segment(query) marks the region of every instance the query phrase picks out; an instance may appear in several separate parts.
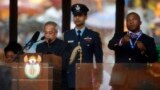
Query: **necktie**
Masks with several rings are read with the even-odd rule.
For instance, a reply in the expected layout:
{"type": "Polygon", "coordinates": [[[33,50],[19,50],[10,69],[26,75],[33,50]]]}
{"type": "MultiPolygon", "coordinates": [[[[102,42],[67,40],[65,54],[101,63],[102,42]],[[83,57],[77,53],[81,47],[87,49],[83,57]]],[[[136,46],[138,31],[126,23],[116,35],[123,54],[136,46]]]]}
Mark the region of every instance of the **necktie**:
{"type": "Polygon", "coordinates": [[[81,35],[81,31],[80,30],[76,31],[78,32],[78,39],[79,41],[81,37],[80,33],[81,35]]]}
{"type": "Polygon", "coordinates": [[[132,43],[134,44],[137,38],[131,38],[132,43]]]}
{"type": "Polygon", "coordinates": [[[134,44],[138,36],[136,34],[132,33],[130,33],[132,43],[134,44]]]}

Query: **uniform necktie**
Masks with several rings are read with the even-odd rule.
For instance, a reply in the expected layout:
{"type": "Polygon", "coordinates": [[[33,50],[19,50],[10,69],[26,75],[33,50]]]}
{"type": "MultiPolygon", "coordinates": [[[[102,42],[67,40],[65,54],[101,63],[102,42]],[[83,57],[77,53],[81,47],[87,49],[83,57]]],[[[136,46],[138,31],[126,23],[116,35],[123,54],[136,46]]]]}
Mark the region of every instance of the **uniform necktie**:
{"type": "Polygon", "coordinates": [[[81,37],[80,33],[81,35],[81,31],[80,30],[76,31],[78,32],[78,39],[79,41],[81,37]]]}

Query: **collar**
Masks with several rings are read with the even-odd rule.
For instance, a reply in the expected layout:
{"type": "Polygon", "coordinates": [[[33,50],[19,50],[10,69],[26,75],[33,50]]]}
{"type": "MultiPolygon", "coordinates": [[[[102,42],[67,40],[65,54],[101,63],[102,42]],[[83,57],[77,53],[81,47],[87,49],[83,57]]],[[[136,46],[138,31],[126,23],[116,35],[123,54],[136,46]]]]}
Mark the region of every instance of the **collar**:
{"type": "MultiPolygon", "coordinates": [[[[49,44],[53,44],[57,42],[58,39],[56,38],[55,40],[50,43],[49,44]]],[[[48,44],[47,42],[45,41],[46,44],[48,44]]]]}
{"type": "Polygon", "coordinates": [[[140,30],[140,31],[135,33],[130,31],[127,32],[130,34],[131,34],[131,33],[138,36],[139,35],[143,32],[140,30]]]}
{"type": "Polygon", "coordinates": [[[82,31],[81,32],[80,36],[81,35],[82,37],[83,32],[84,32],[86,27],[80,28],[82,29],[77,29],[75,26],[75,31],[77,36],[78,34],[78,30],[82,31]]]}

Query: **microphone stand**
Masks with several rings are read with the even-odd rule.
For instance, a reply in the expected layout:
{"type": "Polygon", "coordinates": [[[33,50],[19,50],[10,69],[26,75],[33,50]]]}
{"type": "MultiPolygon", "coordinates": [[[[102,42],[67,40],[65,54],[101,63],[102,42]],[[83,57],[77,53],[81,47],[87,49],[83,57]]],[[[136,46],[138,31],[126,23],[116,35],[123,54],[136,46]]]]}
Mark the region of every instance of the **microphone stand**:
{"type": "Polygon", "coordinates": [[[17,67],[16,71],[17,73],[16,78],[17,82],[16,86],[17,90],[19,90],[19,62],[20,62],[19,58],[20,60],[19,56],[21,53],[22,55],[25,48],[24,48],[20,51],[18,51],[18,52],[15,56],[12,61],[15,62],[13,61],[17,62],[16,67],[17,67]]]}
{"type": "Polygon", "coordinates": [[[13,63],[14,61],[19,63],[20,61],[19,62],[19,57],[18,57],[21,53],[22,55],[24,50],[29,50],[31,46],[35,43],[41,41],[39,40],[35,42],[30,42],[30,41],[27,43],[25,45],[22,50],[18,51],[16,55],[14,57],[12,61],[13,63]]]}
{"type": "Polygon", "coordinates": [[[25,45],[22,50],[18,51],[18,52],[15,56],[12,61],[15,62],[13,61],[17,61],[18,63],[17,65],[16,63],[17,67],[17,72],[16,70],[17,74],[17,90],[19,90],[19,76],[18,78],[19,70],[18,72],[19,66],[18,68],[19,64],[19,61],[20,62],[18,57],[25,49],[28,50],[29,50],[34,43],[36,43],[40,33],[38,30],[33,36],[29,42],[25,44],[25,45]]]}
{"type": "MultiPolygon", "coordinates": [[[[18,52],[13,59],[12,62],[14,62],[14,61],[18,63],[17,65],[16,63],[17,70],[16,68],[17,76],[16,74],[17,78],[16,76],[17,83],[16,86],[17,90],[19,90],[19,76],[18,78],[19,74],[19,61],[20,63],[19,56],[21,54],[23,54],[23,52],[26,48],[27,51],[31,46],[28,46],[33,44],[29,44],[32,42],[28,42],[23,48],[20,52],[19,50],[18,52]],[[28,47],[29,47],[29,48],[28,49],[28,47]]],[[[41,40],[37,41],[38,42],[41,40]]],[[[35,41],[35,43],[36,43],[36,42],[35,41]]]]}
{"type": "Polygon", "coordinates": [[[19,90],[19,56],[23,51],[25,49],[20,50],[22,51],[18,51],[18,52],[13,59],[12,62],[15,62],[13,61],[17,62],[16,67],[16,71],[17,75],[16,73],[16,79],[17,83],[16,86],[17,90],[19,90]]]}

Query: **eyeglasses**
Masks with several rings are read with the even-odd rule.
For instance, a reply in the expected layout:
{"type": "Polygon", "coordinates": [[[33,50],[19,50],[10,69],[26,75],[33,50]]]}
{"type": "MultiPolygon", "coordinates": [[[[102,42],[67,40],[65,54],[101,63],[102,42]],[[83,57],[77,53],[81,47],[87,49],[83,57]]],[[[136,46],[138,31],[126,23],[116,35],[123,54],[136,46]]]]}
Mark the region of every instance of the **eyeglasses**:
{"type": "Polygon", "coordinates": [[[57,32],[51,31],[49,32],[44,32],[44,34],[55,34],[57,32]]]}

